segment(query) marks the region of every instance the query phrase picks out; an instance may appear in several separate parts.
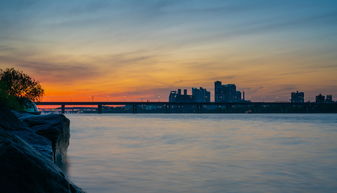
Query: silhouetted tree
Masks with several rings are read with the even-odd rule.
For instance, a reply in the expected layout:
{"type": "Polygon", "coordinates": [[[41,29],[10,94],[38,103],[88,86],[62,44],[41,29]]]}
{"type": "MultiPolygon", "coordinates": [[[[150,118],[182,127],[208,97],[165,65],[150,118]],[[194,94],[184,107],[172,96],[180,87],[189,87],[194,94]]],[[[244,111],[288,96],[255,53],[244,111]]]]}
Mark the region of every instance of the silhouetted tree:
{"type": "Polygon", "coordinates": [[[28,99],[32,101],[37,101],[43,96],[44,92],[39,82],[33,79],[28,75],[24,73],[13,68],[9,68],[4,70],[0,70],[0,89],[7,93],[9,96],[13,96],[18,98],[19,99],[28,99]]]}
{"type": "Polygon", "coordinates": [[[25,109],[24,108],[24,107],[19,101],[17,97],[8,95],[8,93],[3,89],[4,87],[4,85],[1,81],[0,83],[0,110],[1,112],[1,108],[6,107],[10,109],[21,110],[25,109]]]}

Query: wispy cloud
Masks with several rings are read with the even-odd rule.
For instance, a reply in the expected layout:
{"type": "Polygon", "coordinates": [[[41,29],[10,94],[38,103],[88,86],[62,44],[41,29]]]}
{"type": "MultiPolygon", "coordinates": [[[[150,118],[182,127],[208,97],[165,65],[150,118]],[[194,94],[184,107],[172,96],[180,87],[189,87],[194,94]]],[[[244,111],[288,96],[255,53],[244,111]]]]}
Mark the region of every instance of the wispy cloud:
{"type": "Polygon", "coordinates": [[[115,93],[118,97],[128,93],[134,96],[164,94],[169,90],[184,87],[202,86],[212,89],[214,80],[221,80],[225,83],[237,83],[239,88],[244,88],[256,99],[266,100],[280,96],[286,98],[289,91],[296,88],[303,88],[310,92],[310,85],[322,85],[324,91],[334,89],[333,82],[337,81],[332,75],[336,71],[337,27],[337,3],[333,1],[317,1],[313,0],[301,1],[286,0],[282,1],[254,0],[249,1],[239,0],[214,0],[210,1],[198,0],[143,0],[110,0],[53,1],[31,0],[26,1],[12,0],[10,1],[0,1],[0,67],[16,66],[34,74],[37,79],[54,86],[54,90],[60,89],[70,89],[88,93],[95,92],[102,95],[115,93]],[[68,85],[67,88],[59,86],[68,85]]]}

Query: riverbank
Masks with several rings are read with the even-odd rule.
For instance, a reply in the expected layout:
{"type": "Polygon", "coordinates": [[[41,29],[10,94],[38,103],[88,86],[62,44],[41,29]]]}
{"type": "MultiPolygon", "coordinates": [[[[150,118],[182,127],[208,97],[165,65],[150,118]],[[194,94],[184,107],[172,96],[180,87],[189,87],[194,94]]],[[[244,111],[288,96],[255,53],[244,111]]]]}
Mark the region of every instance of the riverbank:
{"type": "Polygon", "coordinates": [[[0,192],[21,193],[23,192],[28,193],[32,192],[37,193],[82,193],[83,191],[69,180],[67,176],[67,161],[66,154],[69,143],[70,134],[69,127],[70,121],[63,115],[33,115],[28,113],[16,112],[0,107],[0,168],[1,172],[0,177],[0,192]]]}

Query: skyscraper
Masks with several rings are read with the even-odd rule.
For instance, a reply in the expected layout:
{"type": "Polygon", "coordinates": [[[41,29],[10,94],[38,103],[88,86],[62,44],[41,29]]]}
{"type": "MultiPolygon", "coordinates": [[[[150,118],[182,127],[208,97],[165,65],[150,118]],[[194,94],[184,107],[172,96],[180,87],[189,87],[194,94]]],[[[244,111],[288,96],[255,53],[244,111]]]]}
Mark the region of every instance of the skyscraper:
{"type": "Polygon", "coordinates": [[[215,87],[215,102],[242,102],[242,96],[241,92],[236,90],[236,85],[234,84],[225,84],[223,85],[221,81],[217,81],[214,83],[215,87]]]}
{"type": "Polygon", "coordinates": [[[205,89],[201,87],[199,89],[197,88],[192,88],[192,98],[194,102],[210,102],[210,92],[205,89]]]}
{"type": "Polygon", "coordinates": [[[316,103],[325,103],[325,96],[321,94],[320,94],[316,96],[316,103]]]}
{"type": "Polygon", "coordinates": [[[291,95],[291,103],[304,103],[304,92],[295,91],[297,92],[292,92],[291,95]]]}
{"type": "Polygon", "coordinates": [[[328,103],[332,103],[333,102],[332,95],[326,95],[326,98],[325,102],[328,103]]]}
{"type": "Polygon", "coordinates": [[[169,97],[169,102],[191,102],[210,102],[210,92],[205,89],[201,87],[199,89],[197,88],[192,88],[192,95],[188,95],[187,90],[188,89],[184,89],[183,91],[183,95],[181,92],[181,88],[176,91],[171,91],[169,97]]]}
{"type": "Polygon", "coordinates": [[[193,102],[192,95],[188,95],[187,93],[187,89],[185,89],[183,90],[183,94],[181,93],[181,89],[178,89],[178,91],[171,91],[169,97],[169,102],[193,102]]]}

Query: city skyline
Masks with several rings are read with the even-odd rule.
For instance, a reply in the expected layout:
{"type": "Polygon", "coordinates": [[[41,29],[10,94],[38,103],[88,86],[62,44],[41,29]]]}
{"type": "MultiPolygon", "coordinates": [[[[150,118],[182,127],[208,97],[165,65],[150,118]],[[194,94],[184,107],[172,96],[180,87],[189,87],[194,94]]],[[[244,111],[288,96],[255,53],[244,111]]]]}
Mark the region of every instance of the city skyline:
{"type": "Polygon", "coordinates": [[[239,91],[245,91],[247,100],[256,101],[289,101],[291,92],[299,90],[305,93],[304,101],[315,101],[315,96],[320,94],[337,96],[337,40],[336,36],[337,32],[337,2],[332,0],[320,1],[309,0],[305,1],[269,1],[263,0],[241,1],[234,0],[222,1],[218,0],[208,1],[167,1],[163,0],[153,1],[149,0],[141,1],[130,0],[118,1],[37,1],[4,0],[0,2],[0,68],[14,67],[25,72],[40,81],[46,92],[43,101],[76,101],[107,100],[114,101],[166,100],[169,91],[179,88],[203,87],[210,91],[212,101],[214,97],[213,81],[221,80],[226,84],[236,84],[239,91]]]}

